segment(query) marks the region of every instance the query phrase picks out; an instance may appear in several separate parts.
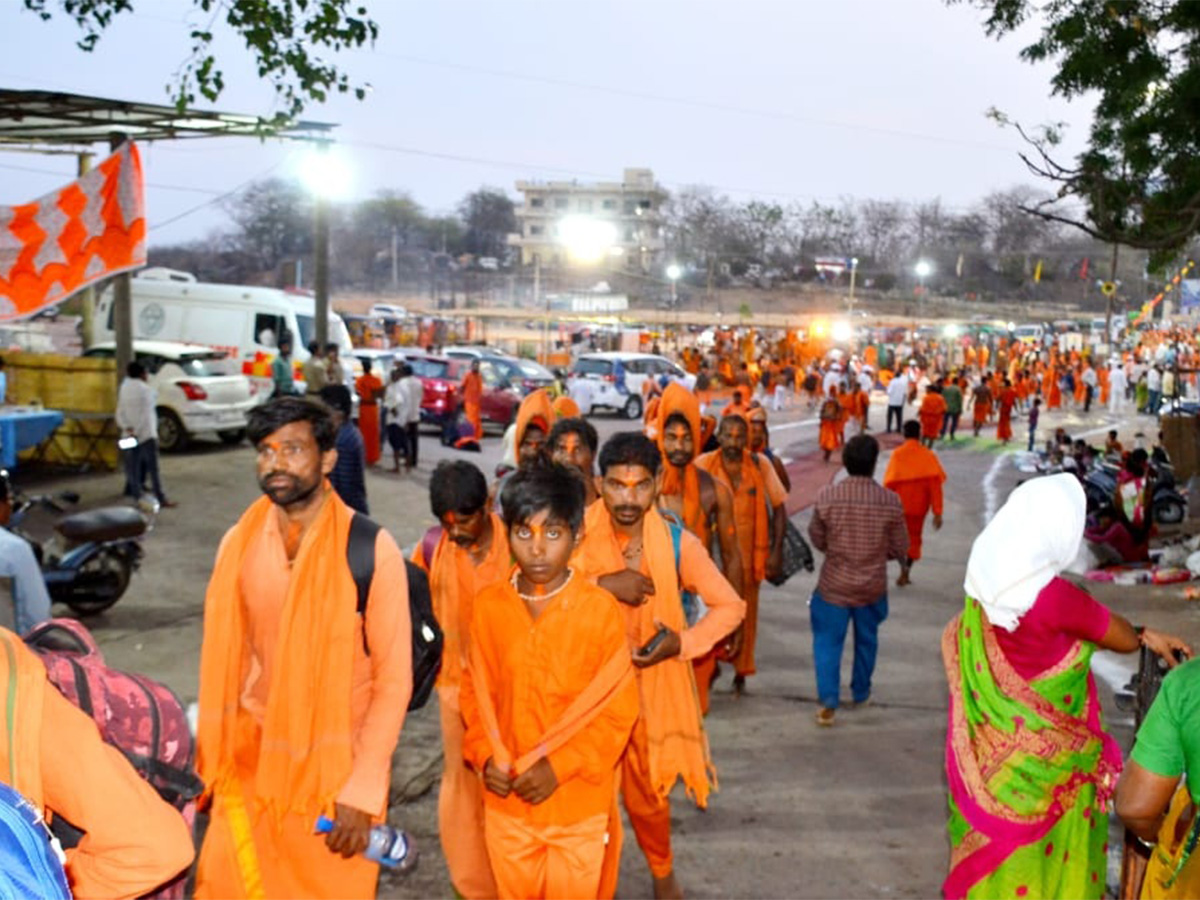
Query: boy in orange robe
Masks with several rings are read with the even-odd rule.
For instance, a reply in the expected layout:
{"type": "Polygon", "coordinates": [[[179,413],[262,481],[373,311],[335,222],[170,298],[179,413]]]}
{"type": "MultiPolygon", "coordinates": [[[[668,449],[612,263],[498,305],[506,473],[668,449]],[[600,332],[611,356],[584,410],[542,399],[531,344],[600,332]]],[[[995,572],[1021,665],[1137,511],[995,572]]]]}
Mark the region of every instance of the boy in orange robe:
{"type": "MultiPolygon", "coordinates": [[[[640,715],[621,765],[622,796],[639,844],[650,867],[656,897],[680,896],[671,853],[669,792],[680,779],[699,807],[705,808],[714,775],[696,693],[691,661],[702,656],[741,623],[747,607],[720,573],[700,541],[686,529],[679,532],[678,556],[670,527],[655,508],[662,459],[657,447],[642,434],[626,432],[612,436],[600,452],[602,503],[592,504],[585,517],[585,535],[575,559],[581,573],[620,600],[639,685],[640,715]],[[681,589],[702,595],[708,611],[694,625],[686,625],[681,589]]],[[[610,849],[602,895],[612,896],[619,854],[610,849]]]]}
{"type": "Polygon", "coordinates": [[[64,697],[49,682],[44,665],[16,634],[0,627],[0,696],[5,697],[5,715],[0,718],[0,778],[40,811],[62,817],[85,832],[78,845],[65,851],[65,869],[72,895],[79,900],[139,897],[157,888],[184,871],[193,859],[192,837],[182,816],[159,797],[117,749],[103,742],[92,719],[64,697]]]}
{"type": "Polygon", "coordinates": [[[920,424],[922,442],[930,448],[940,435],[946,409],[946,403],[941,394],[941,384],[940,379],[938,383],[927,386],[926,391],[918,411],[918,417],[920,424]]]}
{"type": "Polygon", "coordinates": [[[464,756],[483,779],[486,842],[500,898],[599,898],[619,761],[638,715],[639,699],[621,614],[611,595],[584,579],[570,567],[584,512],[583,488],[576,475],[560,466],[519,470],[505,484],[502,497],[509,546],[518,564],[512,575],[485,588],[474,606],[467,668],[460,695],[466,727],[464,756]]]}
{"type": "Polygon", "coordinates": [[[391,762],[412,690],[410,617],[405,563],[392,537],[381,528],[375,536],[375,569],[364,614],[358,615],[357,590],[346,558],[352,512],[336,495],[326,477],[336,462],[333,421],[327,407],[301,398],[281,397],[251,411],[247,431],[257,451],[258,480],[264,494],[223,538],[206,595],[199,687],[198,770],[211,798],[211,817],[197,868],[197,898],[272,897],[374,898],[379,866],[363,857],[371,827],[386,816],[391,762]],[[328,836],[313,834],[317,815],[333,811],[336,822],[328,836]]]}
{"type": "Polygon", "coordinates": [[[364,443],[365,453],[365,461],[368,466],[373,466],[379,461],[381,454],[379,401],[384,391],[383,382],[373,373],[370,359],[363,359],[363,373],[355,382],[355,390],[360,400],[359,424],[364,443]]]}
{"type": "Polygon", "coordinates": [[[483,432],[481,407],[483,386],[478,359],[471,361],[470,369],[464,376],[460,386],[460,391],[464,414],[473,427],[475,440],[482,442],[483,432]]]}
{"type": "Polygon", "coordinates": [[[921,427],[915,420],[904,423],[904,442],[892,452],[883,481],[884,486],[898,495],[903,506],[909,539],[909,547],[897,583],[898,587],[910,584],[910,574],[913,564],[921,558],[923,525],[927,513],[932,510],[935,531],[942,527],[943,501],[942,485],[946,476],[935,453],[920,442],[921,427]]]}
{"type": "Polygon", "coordinates": [[[434,614],[444,633],[442,663],[437,683],[444,758],[438,801],[439,834],[454,891],[467,900],[485,900],[496,896],[496,886],[484,839],[484,797],[479,777],[469,769],[463,754],[465,726],[459,701],[475,600],[487,587],[508,577],[511,561],[506,532],[500,516],[489,511],[487,483],[482,471],[467,461],[443,462],[435,469],[430,484],[430,506],[439,523],[441,532],[429,559],[425,559],[425,541],[415,548],[412,560],[429,572],[434,614]]]}
{"type": "MultiPolygon", "coordinates": [[[[671,383],[664,392],[660,406],[656,441],[664,458],[663,476],[657,500],[659,508],[674,513],[712,555],[713,537],[719,543],[722,574],[738,594],[743,595],[744,568],[736,533],[736,523],[732,492],[707,471],[694,464],[701,444],[702,426],[698,403],[694,395],[678,383],[671,383]]],[[[694,660],[696,685],[702,713],[708,713],[710,686],[717,673],[717,650],[712,650],[694,660]]]]}

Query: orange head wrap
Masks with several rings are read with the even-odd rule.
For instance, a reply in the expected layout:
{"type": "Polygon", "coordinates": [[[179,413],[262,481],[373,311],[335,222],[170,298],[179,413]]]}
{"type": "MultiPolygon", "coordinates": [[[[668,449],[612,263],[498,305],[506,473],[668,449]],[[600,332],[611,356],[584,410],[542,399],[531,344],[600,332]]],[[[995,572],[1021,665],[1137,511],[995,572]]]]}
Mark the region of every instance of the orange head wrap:
{"type": "Polygon", "coordinates": [[[569,396],[564,395],[557,398],[553,401],[552,408],[555,414],[558,419],[567,418],[577,418],[581,417],[581,411],[577,403],[569,396]]]}
{"type": "Polygon", "coordinates": [[[518,456],[525,432],[530,425],[535,425],[547,434],[555,418],[553,406],[546,389],[538,389],[526,396],[518,409],[514,437],[514,449],[518,456]]]}

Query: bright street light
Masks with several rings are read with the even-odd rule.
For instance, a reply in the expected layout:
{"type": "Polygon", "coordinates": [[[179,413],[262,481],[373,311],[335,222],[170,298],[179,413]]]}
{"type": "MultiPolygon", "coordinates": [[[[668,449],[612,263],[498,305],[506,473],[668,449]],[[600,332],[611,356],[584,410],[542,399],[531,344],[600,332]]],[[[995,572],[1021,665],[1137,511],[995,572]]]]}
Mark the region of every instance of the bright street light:
{"type": "Polygon", "coordinates": [[[837,321],[832,325],[831,334],[834,340],[838,342],[845,342],[849,341],[852,335],[852,330],[849,322],[837,321]]]}
{"type": "Polygon", "coordinates": [[[674,263],[667,266],[666,271],[667,277],[673,282],[677,281],[682,275],[682,270],[680,266],[674,263]]]}
{"type": "Polygon", "coordinates": [[[921,260],[916,263],[914,270],[919,279],[923,280],[931,274],[933,270],[932,264],[926,260],[921,260]]]}
{"type": "Polygon", "coordinates": [[[341,200],[350,198],[353,180],[351,168],[344,155],[333,146],[326,146],[322,148],[312,148],[301,155],[296,166],[296,175],[305,188],[315,196],[333,200],[341,200]]]}

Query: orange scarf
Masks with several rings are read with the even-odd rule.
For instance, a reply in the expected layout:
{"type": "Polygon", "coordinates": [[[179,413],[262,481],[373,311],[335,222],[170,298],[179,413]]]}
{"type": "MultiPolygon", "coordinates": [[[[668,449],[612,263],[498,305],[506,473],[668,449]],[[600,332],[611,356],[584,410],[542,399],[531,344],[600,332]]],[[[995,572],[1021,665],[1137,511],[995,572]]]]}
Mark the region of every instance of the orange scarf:
{"type": "MultiPolygon", "coordinates": [[[[334,495],[327,481],[321,510],[305,534],[295,558],[279,626],[279,653],[272,671],[253,791],[259,802],[277,815],[288,812],[310,815],[328,811],[351,773],[353,739],[350,706],[352,670],[358,630],[355,585],[345,560],[352,511],[334,495]]],[[[198,745],[198,770],[211,792],[240,793],[235,781],[236,733],[243,682],[242,659],[248,632],[239,581],[246,553],[263,532],[269,515],[277,515],[275,504],[265,495],[252,504],[223,540],[206,594],[203,644],[201,651],[198,745]]]]}
{"type": "MultiPolygon", "coordinates": [[[[764,480],[758,462],[758,455],[744,450],[741,470],[743,487],[749,482],[748,488],[753,491],[757,501],[754,505],[754,525],[752,571],[753,580],[761,582],[765,578],[766,566],[771,548],[770,529],[768,517],[768,499],[764,480]]],[[[737,493],[723,463],[722,451],[718,449],[697,458],[696,465],[705,470],[728,487],[736,499],[737,493]]]]}
{"type": "MultiPolygon", "coordinates": [[[[660,797],[667,797],[677,780],[682,779],[689,795],[700,808],[706,808],[709,791],[716,788],[716,772],[712,764],[697,697],[692,663],[676,657],[637,671],[642,715],[648,739],[651,782],[660,797]]],[[[686,629],[672,538],[666,522],[654,507],[643,518],[643,559],[648,563],[656,591],[640,608],[621,607],[637,618],[636,634],[629,634],[640,647],[657,632],[656,620],[680,634],[686,629]]],[[[585,537],[576,553],[581,573],[594,582],[598,577],[627,568],[607,507],[601,502],[590,506],[585,517],[585,537]]]]}
{"type": "MultiPolygon", "coordinates": [[[[429,565],[430,581],[434,614],[443,632],[443,660],[457,660],[457,665],[443,665],[437,680],[438,694],[456,704],[459,688],[459,677],[465,666],[468,646],[465,632],[470,624],[463,615],[460,594],[458,554],[468,552],[457,547],[443,529],[429,565]]],[[[490,515],[493,531],[492,542],[487,556],[481,565],[499,563],[498,555],[503,554],[503,565],[510,561],[504,522],[494,511],[490,515]]]]}
{"type": "Polygon", "coordinates": [[[918,439],[907,439],[892,452],[882,484],[888,488],[903,482],[933,478],[943,483],[947,478],[934,452],[925,448],[918,439]]]}
{"type": "MultiPolygon", "coordinates": [[[[696,535],[708,534],[707,524],[701,505],[698,473],[694,465],[690,464],[681,471],[677,467],[667,462],[664,455],[663,480],[659,495],[683,495],[683,523],[696,535]]],[[[692,434],[694,453],[699,454],[702,448],[701,421],[698,400],[694,394],[678,383],[672,382],[664,391],[658,405],[655,439],[660,451],[663,452],[663,436],[667,422],[672,416],[681,415],[685,418],[692,434]]]]}
{"type": "MultiPolygon", "coordinates": [[[[514,761],[511,752],[504,744],[495,710],[492,693],[485,666],[481,665],[468,666],[474,689],[476,702],[492,751],[494,765],[514,776],[522,774],[541,758],[549,756],[570,741],[600,715],[635,674],[628,648],[623,645],[600,669],[586,687],[572,702],[553,725],[542,735],[534,749],[514,761]]],[[[503,585],[506,591],[516,593],[510,580],[503,585]]]]}
{"type": "Polygon", "coordinates": [[[45,689],[47,684],[46,671],[40,660],[29,651],[17,635],[5,629],[0,629],[0,706],[4,710],[0,721],[0,781],[14,788],[40,810],[44,810],[44,792],[40,761],[40,733],[45,689]]]}
{"type": "Polygon", "coordinates": [[[531,423],[536,425],[548,435],[551,425],[556,420],[553,405],[548,393],[545,389],[538,389],[527,395],[521,403],[518,409],[514,434],[514,451],[519,457],[519,451],[525,432],[531,423]]]}

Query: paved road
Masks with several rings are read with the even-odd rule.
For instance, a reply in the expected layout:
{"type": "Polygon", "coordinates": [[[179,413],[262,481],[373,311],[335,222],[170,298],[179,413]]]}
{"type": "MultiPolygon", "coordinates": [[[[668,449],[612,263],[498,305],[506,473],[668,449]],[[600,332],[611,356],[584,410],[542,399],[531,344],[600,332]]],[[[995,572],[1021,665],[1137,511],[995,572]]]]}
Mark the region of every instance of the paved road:
{"type": "MultiPolygon", "coordinates": [[[[873,707],[841,713],[834,729],[818,729],[807,604],[816,576],[801,573],[781,589],[764,586],[759,641],[759,671],[742,700],[732,698],[728,673],[718,683],[707,724],[721,785],[705,813],[676,796],[673,817],[678,873],[688,894],[697,897],[936,897],[947,860],[942,765],[946,689],[938,651],[941,629],[962,605],[962,577],[970,542],[1019,477],[1007,452],[987,436],[939,449],[948,473],[946,527],[926,536],[925,557],[914,571],[914,585],[891,592],[889,621],[883,626],[873,707]]],[[[170,684],[186,701],[195,698],[203,593],[220,535],[255,496],[252,450],[211,444],[163,460],[165,484],[181,507],[166,511],[146,543],[146,562],[122,602],[91,622],[112,665],[148,673],[170,684]]],[[[420,470],[410,477],[371,472],[368,484],[373,514],[407,547],[432,523],[427,501],[428,474],[437,459],[454,454],[425,439],[420,470]]],[[[381,897],[450,896],[436,837],[436,792],[431,792],[393,811],[393,820],[412,830],[424,852],[420,869],[403,882],[383,881],[381,897]]],[[[1105,600],[1137,620],[1172,628],[1200,642],[1200,609],[1163,590],[1106,594],[1105,600]]],[[[439,756],[436,713],[432,706],[410,717],[403,735],[396,780],[417,792],[435,776],[439,756]]],[[[773,418],[773,442],[788,457],[815,451],[816,423],[803,407],[773,418]]],[[[108,474],[61,479],[31,487],[80,490],[89,502],[117,496],[120,476],[108,474]]],[[[633,840],[626,844],[620,897],[650,896],[650,879],[633,840]]],[[[1043,418],[1044,434],[1061,421],[1072,431],[1102,436],[1112,420],[1095,411],[1090,417],[1062,413],[1043,418]]],[[[1102,654],[1095,665],[1105,683],[1124,680],[1130,661],[1102,654]]],[[[476,461],[489,473],[499,457],[499,438],[489,437],[476,461]]],[[[1110,720],[1125,746],[1131,741],[1124,717],[1109,706],[1110,720]]],[[[602,438],[633,423],[597,417],[602,438]]],[[[1123,425],[1123,438],[1152,425],[1131,419],[1123,425]]],[[[881,398],[877,397],[871,420],[883,422],[881,398]]],[[[794,519],[804,529],[808,513],[802,511],[794,519]]]]}

